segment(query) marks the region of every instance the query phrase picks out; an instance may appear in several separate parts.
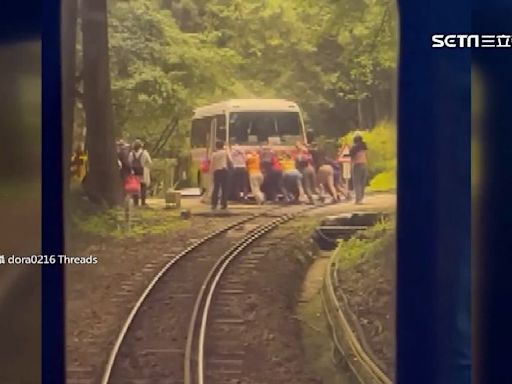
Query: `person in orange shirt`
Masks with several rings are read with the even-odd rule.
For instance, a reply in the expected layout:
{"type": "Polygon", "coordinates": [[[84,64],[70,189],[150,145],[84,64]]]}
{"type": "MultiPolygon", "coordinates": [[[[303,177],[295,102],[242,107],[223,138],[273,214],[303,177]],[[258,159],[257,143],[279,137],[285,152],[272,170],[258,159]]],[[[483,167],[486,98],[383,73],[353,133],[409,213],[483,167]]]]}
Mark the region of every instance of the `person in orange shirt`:
{"type": "Polygon", "coordinates": [[[87,156],[85,152],[80,145],[78,146],[75,151],[71,160],[71,174],[74,180],[81,182],[84,178],[87,171],[87,156]]]}
{"type": "Polygon", "coordinates": [[[246,160],[246,164],[249,180],[250,187],[251,191],[255,198],[258,204],[264,204],[264,196],[261,190],[261,186],[263,183],[263,175],[261,171],[260,164],[260,156],[256,151],[252,151],[247,154],[246,160]]]}

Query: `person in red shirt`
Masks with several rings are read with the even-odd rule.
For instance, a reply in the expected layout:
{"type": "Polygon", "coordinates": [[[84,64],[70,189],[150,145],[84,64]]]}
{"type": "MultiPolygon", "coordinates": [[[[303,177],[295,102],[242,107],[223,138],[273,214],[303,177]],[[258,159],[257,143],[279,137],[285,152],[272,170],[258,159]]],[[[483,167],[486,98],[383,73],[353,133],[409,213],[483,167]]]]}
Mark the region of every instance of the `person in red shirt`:
{"type": "Polygon", "coordinates": [[[298,150],[295,158],[297,170],[302,174],[302,185],[304,192],[308,198],[310,204],[314,204],[313,194],[316,193],[316,176],[315,169],[313,165],[312,157],[307,148],[298,145],[297,148],[298,150]]]}
{"type": "Polygon", "coordinates": [[[264,176],[264,181],[262,189],[264,190],[267,201],[277,201],[279,192],[283,193],[286,201],[286,193],[284,192],[282,168],[276,155],[269,147],[263,150],[261,157],[261,166],[264,176]]]}

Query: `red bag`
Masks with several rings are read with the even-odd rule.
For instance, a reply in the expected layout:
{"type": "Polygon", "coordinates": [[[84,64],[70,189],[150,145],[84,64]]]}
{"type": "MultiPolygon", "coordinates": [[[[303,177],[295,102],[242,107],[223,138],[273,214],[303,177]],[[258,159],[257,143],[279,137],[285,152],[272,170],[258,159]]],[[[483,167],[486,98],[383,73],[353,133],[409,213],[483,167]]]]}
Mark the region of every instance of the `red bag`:
{"type": "Polygon", "coordinates": [[[206,158],[202,158],[200,162],[200,171],[203,173],[208,173],[209,169],[209,160],[206,158]]]}
{"type": "Polygon", "coordinates": [[[129,175],[125,178],[124,183],[124,187],[125,193],[130,194],[139,194],[141,186],[140,179],[138,176],[133,175],[129,175]]]}

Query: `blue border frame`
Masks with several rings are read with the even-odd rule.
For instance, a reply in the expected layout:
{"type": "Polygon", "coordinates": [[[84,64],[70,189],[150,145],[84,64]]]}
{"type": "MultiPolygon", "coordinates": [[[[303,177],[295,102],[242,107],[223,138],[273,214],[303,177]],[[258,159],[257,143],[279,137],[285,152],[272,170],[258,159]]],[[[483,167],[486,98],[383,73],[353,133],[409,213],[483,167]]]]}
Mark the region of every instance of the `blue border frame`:
{"type": "Polygon", "coordinates": [[[0,13],[0,43],[11,42],[17,42],[29,39],[40,39],[42,27],[41,18],[41,13],[40,2],[36,0],[29,0],[24,2],[6,2],[2,5],[2,9],[0,13]]]}
{"type": "MultiPolygon", "coordinates": [[[[458,0],[449,3],[441,0],[414,3],[400,0],[401,32],[399,135],[399,159],[398,182],[400,189],[398,207],[398,317],[397,321],[398,353],[397,383],[468,383],[467,329],[453,321],[461,314],[466,326],[469,313],[467,295],[469,270],[470,196],[469,168],[470,118],[470,59],[466,50],[431,50],[430,35],[434,33],[467,33],[470,29],[469,2],[458,0]],[[443,365],[442,346],[449,351],[457,350],[461,360],[443,365]],[[451,284],[442,285],[442,280],[451,284]]],[[[59,149],[61,142],[60,125],[59,48],[59,0],[45,1],[45,35],[43,49],[43,110],[43,157],[43,249],[54,254],[62,249],[61,158],[59,149]]],[[[509,259],[510,241],[508,215],[512,214],[507,206],[495,206],[509,198],[506,187],[510,177],[503,177],[505,170],[493,162],[488,169],[493,182],[486,190],[488,194],[485,207],[502,209],[498,219],[487,217],[494,225],[484,232],[491,261],[489,273],[493,273],[500,291],[490,289],[485,297],[491,301],[489,308],[498,327],[484,329],[498,345],[493,354],[493,362],[503,383],[510,381],[511,369],[503,370],[510,357],[505,344],[508,335],[498,333],[511,323],[512,317],[500,303],[507,303],[511,296],[509,259]]],[[[63,271],[57,267],[45,267],[44,272],[44,382],[59,383],[63,371],[63,271]]],[[[492,154],[511,165],[511,152],[505,143],[511,143],[509,108],[504,119],[495,120],[494,143],[499,151],[492,154]]],[[[510,66],[494,58],[487,61],[487,65],[498,66],[504,76],[493,81],[510,81],[510,66]]],[[[21,3],[6,2],[8,7],[19,8],[21,3]]],[[[3,30],[14,28],[12,23],[2,23],[3,30]]],[[[23,4],[23,16],[32,8],[23,4]]],[[[510,92],[498,89],[507,100],[510,92]]],[[[30,21],[26,26],[28,31],[35,25],[30,21]]],[[[14,20],[8,10],[8,20],[14,20]]]]}
{"type": "Polygon", "coordinates": [[[397,223],[398,245],[397,280],[397,384],[470,383],[471,367],[470,320],[471,188],[470,177],[471,112],[470,83],[471,79],[470,54],[468,50],[431,49],[431,34],[467,33],[470,29],[469,4],[463,0],[418,2],[400,1],[401,36],[399,70],[398,167],[398,202],[397,223]]]}
{"type": "MultiPolygon", "coordinates": [[[[483,162],[481,170],[481,182],[479,194],[479,227],[474,261],[478,280],[475,290],[476,296],[476,325],[475,334],[476,354],[474,379],[476,383],[512,383],[512,371],[511,367],[512,355],[510,329],[512,322],[512,286],[511,282],[512,260],[511,256],[512,244],[512,204],[510,204],[510,185],[512,185],[512,173],[510,169],[512,162],[512,109],[510,104],[512,85],[512,48],[505,49],[474,50],[472,59],[484,78],[484,86],[486,90],[484,117],[480,128],[483,162]]],[[[477,1],[479,7],[475,8],[472,21],[472,32],[482,34],[512,34],[512,5],[509,1],[493,0],[490,4],[484,1],[477,1]]]]}
{"type": "MultiPolygon", "coordinates": [[[[42,106],[42,210],[42,254],[64,254],[64,232],[62,178],[63,172],[61,118],[61,83],[60,42],[60,0],[46,0],[43,9],[43,16],[44,22],[42,52],[42,87],[43,91],[42,106]]],[[[64,271],[63,266],[56,264],[42,266],[42,354],[42,375],[43,383],[56,384],[65,382],[65,370],[64,271]]]]}

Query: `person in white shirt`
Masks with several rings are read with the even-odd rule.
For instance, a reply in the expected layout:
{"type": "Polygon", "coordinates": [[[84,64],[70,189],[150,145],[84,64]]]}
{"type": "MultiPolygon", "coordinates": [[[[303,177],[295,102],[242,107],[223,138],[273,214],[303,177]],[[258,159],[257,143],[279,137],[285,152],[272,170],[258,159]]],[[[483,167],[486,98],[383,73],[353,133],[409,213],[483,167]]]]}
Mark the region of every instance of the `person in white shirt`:
{"type": "Polygon", "coordinates": [[[248,176],[246,166],[246,155],[240,147],[236,143],[231,149],[231,153],[230,153],[233,164],[232,179],[232,188],[234,195],[235,201],[240,201],[241,195],[242,193],[243,198],[247,200],[248,188],[248,176]]]}
{"type": "MultiPolygon", "coordinates": [[[[142,206],[146,206],[146,197],[147,189],[150,185],[150,167],[152,163],[152,160],[147,150],[143,149],[143,144],[141,140],[135,140],[132,146],[132,150],[129,155],[128,160],[130,166],[133,174],[139,177],[141,185],[140,198],[142,206]]],[[[134,205],[139,205],[139,195],[133,195],[134,205]]]]}
{"type": "Polygon", "coordinates": [[[350,153],[350,149],[347,143],[344,142],[338,153],[338,163],[340,163],[342,168],[342,173],[341,177],[343,182],[343,186],[345,193],[347,201],[351,200],[351,197],[349,183],[352,176],[351,174],[352,170],[351,158],[350,153]]]}
{"type": "Polygon", "coordinates": [[[216,144],[216,149],[211,156],[210,170],[213,174],[213,182],[214,184],[211,199],[211,205],[212,209],[216,209],[220,198],[221,204],[221,209],[227,209],[228,191],[228,170],[231,166],[231,159],[228,151],[224,149],[224,142],[218,141],[216,144]]]}

